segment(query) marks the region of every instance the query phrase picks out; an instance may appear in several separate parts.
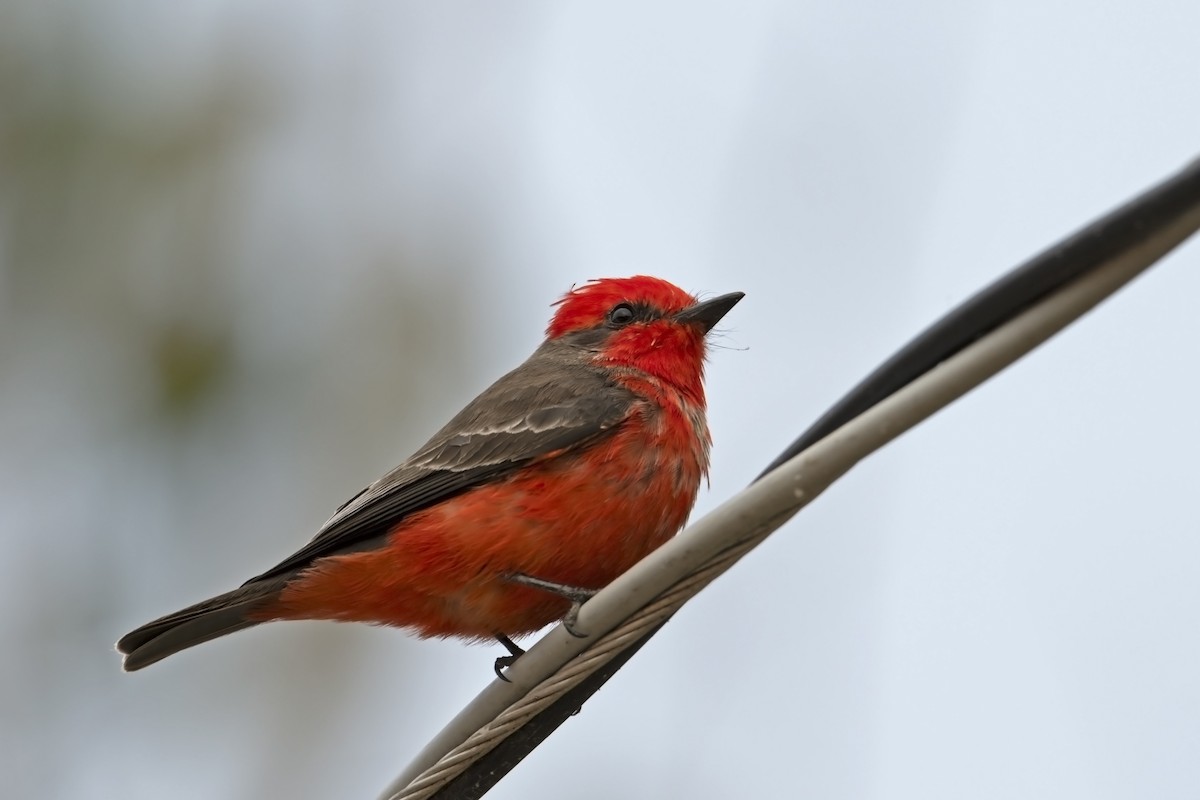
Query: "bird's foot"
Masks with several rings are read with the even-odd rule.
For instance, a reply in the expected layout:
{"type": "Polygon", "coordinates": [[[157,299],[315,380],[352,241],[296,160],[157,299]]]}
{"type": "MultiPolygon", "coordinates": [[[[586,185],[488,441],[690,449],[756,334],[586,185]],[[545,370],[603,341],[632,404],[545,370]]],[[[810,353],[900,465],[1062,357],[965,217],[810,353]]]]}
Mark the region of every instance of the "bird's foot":
{"type": "Polygon", "coordinates": [[[520,573],[512,573],[505,577],[511,582],[537,589],[568,599],[572,602],[571,608],[562,620],[564,627],[570,635],[579,638],[586,638],[588,634],[580,631],[576,627],[580,608],[585,602],[596,594],[597,590],[556,583],[520,573]]]}
{"type": "Polygon", "coordinates": [[[577,629],[578,614],[582,606],[582,602],[576,600],[562,620],[563,626],[567,633],[576,638],[587,638],[588,634],[582,632],[577,629]]]}
{"type": "Polygon", "coordinates": [[[503,674],[503,670],[513,665],[526,652],[508,637],[502,634],[495,634],[498,641],[508,649],[510,655],[497,658],[494,663],[494,670],[497,677],[501,680],[507,682],[512,682],[503,674]]]}

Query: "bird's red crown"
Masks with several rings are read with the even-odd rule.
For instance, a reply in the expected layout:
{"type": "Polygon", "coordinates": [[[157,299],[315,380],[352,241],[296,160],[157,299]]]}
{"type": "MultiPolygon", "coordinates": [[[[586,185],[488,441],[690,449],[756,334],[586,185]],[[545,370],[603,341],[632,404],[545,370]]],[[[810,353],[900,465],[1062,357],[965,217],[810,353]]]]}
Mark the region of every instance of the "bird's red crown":
{"type": "Polygon", "coordinates": [[[662,279],[650,276],[639,275],[626,278],[608,278],[592,280],[581,286],[575,287],[554,304],[558,307],[546,331],[548,338],[556,338],[572,331],[591,328],[604,322],[607,314],[614,306],[622,302],[648,305],[669,316],[695,304],[696,298],[682,289],[662,279]]]}

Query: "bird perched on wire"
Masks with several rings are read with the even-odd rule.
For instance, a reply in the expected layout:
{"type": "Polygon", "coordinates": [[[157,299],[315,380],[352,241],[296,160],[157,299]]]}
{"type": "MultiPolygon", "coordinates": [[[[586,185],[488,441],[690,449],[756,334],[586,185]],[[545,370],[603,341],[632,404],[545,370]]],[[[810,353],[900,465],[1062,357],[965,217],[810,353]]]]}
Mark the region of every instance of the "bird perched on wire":
{"type": "Polygon", "coordinates": [[[306,546],[242,586],[138,627],[116,643],[127,671],[139,670],[185,648],[268,621],[311,619],[366,622],[402,627],[419,635],[501,641],[511,655],[497,660],[497,673],[522,653],[510,637],[528,634],[577,610],[578,605],[676,533],[686,520],[708,468],[710,442],[702,377],[708,332],[744,295],[732,292],[703,302],[660,278],[637,276],[593,281],[572,290],[559,300],[542,345],[524,362],[477,397],[410,458],[342,505],[306,546]]]}

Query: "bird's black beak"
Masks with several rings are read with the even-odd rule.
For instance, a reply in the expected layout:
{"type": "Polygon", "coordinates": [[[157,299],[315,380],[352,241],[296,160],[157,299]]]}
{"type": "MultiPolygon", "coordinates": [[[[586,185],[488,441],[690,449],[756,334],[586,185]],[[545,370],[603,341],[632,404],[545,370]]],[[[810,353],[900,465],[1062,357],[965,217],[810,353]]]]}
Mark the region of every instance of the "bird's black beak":
{"type": "Polygon", "coordinates": [[[674,321],[685,323],[699,323],[705,333],[712,329],[745,295],[741,292],[733,292],[694,305],[681,311],[674,315],[674,321]]]}

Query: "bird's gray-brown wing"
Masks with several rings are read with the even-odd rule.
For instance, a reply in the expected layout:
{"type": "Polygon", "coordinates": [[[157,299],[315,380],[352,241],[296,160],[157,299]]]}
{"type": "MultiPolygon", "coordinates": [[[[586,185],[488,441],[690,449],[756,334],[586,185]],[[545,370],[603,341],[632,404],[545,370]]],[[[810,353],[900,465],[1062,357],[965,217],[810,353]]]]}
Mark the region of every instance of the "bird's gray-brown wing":
{"type": "Polygon", "coordinates": [[[407,516],[521,467],[533,459],[569,448],[587,446],[609,433],[629,415],[638,398],[554,343],[546,343],[520,367],[506,375],[468,405],[411,458],[346,502],[305,547],[246,584],[294,573],[321,557],[376,547],[386,532],[407,516]]]}

